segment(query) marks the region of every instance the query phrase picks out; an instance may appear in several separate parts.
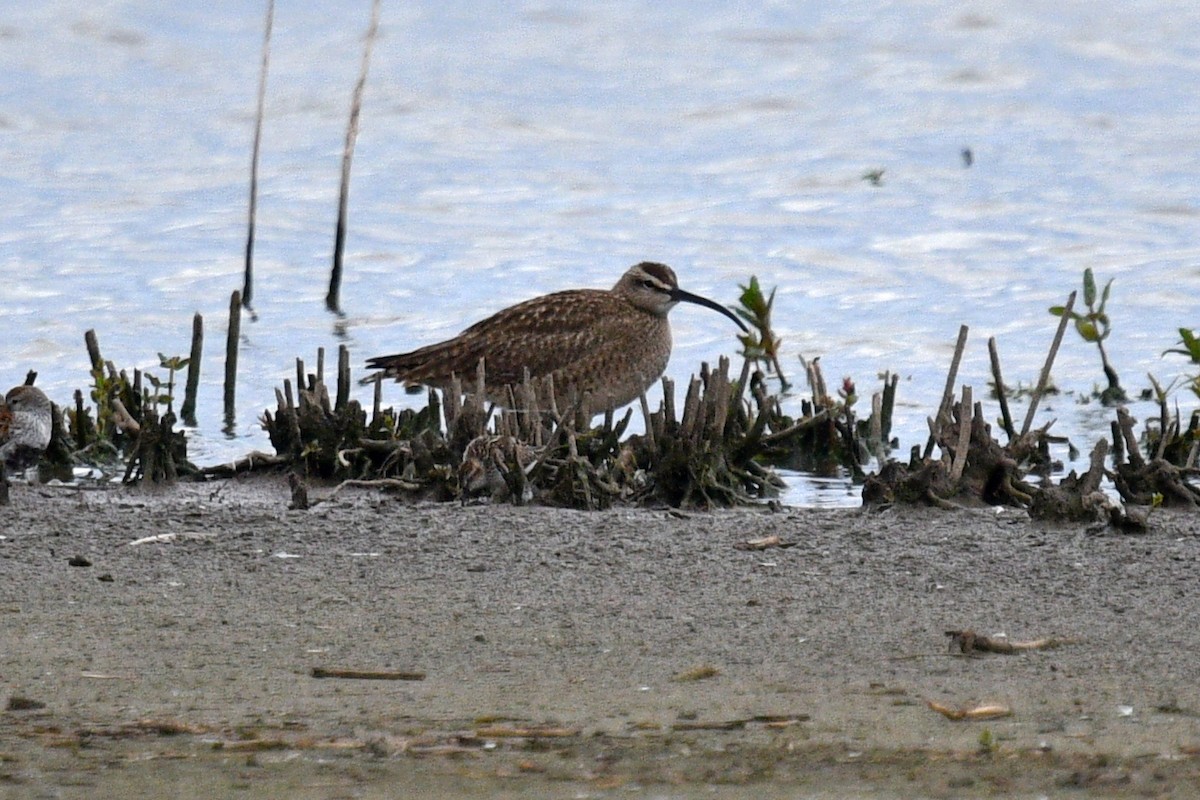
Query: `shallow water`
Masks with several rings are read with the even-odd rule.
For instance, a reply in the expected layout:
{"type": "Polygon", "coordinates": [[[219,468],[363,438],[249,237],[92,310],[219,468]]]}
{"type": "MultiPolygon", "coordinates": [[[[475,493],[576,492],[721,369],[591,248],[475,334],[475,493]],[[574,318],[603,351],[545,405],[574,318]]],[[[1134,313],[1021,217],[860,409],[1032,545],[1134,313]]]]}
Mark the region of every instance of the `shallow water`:
{"type": "MultiPolygon", "coordinates": [[[[1052,9],[1013,0],[959,11],[940,3],[849,3],[797,9],[778,4],[616,3],[579,10],[569,4],[384,5],[355,153],[341,328],[324,309],[345,120],[370,4],[277,9],[263,144],[254,293],[258,322],[244,324],[234,438],[221,434],[222,353],[229,292],[240,287],[249,159],[264,4],[230,0],[202,10],[136,1],[88,5],[52,1],[9,10],[0,24],[0,240],[0,383],[17,384],[31,367],[59,403],[88,381],[82,331],[96,328],[105,357],[123,366],[157,367],[157,353],[186,354],[193,311],[205,314],[208,335],[193,459],[206,464],[269,446],[255,420],[298,357],[348,344],[356,368],[367,357],[444,339],[493,310],[536,294],[576,286],[609,286],[630,263],[650,258],[674,265],[685,288],[731,304],[751,273],[777,290],[776,321],[789,364],[820,355],[829,384],[851,375],[865,399],[885,369],[902,375],[895,431],[903,451],[926,437],[925,418],[936,408],[959,324],[970,324],[973,337],[959,378],[982,395],[988,379],[986,338],[996,336],[1008,383],[1033,383],[1057,322],[1045,310],[1079,285],[1084,267],[1113,282],[1111,357],[1129,390],[1145,388],[1149,371],[1166,383],[1185,370],[1179,358],[1161,359],[1182,326],[1200,326],[1200,154],[1193,144],[1200,125],[1200,6],[1169,2],[1075,3],[1052,9]],[[879,187],[862,178],[869,170],[884,170],[879,187]]],[[[1110,414],[1077,400],[1102,379],[1095,350],[1070,334],[1053,371],[1058,387],[1071,391],[1038,413],[1084,449],[1107,431],[1110,414]]],[[[672,314],[677,347],[668,373],[678,381],[735,346],[732,327],[712,312],[683,306],[672,314]]],[[[795,480],[793,503],[855,505],[858,491],[795,480]]],[[[387,400],[410,402],[397,387],[387,400]]]]}

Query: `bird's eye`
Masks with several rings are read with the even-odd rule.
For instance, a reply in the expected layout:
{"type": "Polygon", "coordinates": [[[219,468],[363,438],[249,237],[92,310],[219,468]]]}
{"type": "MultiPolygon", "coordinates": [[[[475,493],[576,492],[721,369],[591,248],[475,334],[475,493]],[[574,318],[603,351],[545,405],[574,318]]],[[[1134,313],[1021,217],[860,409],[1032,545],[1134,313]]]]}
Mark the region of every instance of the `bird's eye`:
{"type": "Polygon", "coordinates": [[[653,280],[645,279],[641,281],[641,285],[645,288],[653,290],[657,288],[656,284],[653,280]]]}

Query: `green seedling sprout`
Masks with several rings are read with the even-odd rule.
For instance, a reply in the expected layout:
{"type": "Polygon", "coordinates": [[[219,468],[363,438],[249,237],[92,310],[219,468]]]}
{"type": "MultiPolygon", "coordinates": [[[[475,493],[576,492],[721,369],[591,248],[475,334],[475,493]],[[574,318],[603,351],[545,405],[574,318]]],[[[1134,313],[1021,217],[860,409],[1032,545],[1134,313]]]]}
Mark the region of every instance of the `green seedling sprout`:
{"type": "MultiPolygon", "coordinates": [[[[1194,330],[1180,327],[1179,331],[1181,339],[1179,347],[1166,350],[1163,354],[1180,354],[1188,357],[1193,365],[1200,367],[1200,338],[1194,330]]],[[[1184,376],[1184,380],[1193,393],[1200,399],[1200,372],[1193,375],[1184,376]]]]}
{"type": "MultiPolygon", "coordinates": [[[[1083,299],[1087,309],[1086,313],[1071,311],[1068,316],[1074,323],[1077,331],[1084,340],[1096,344],[1100,354],[1103,370],[1109,386],[1099,394],[1101,401],[1106,407],[1126,402],[1127,398],[1119,383],[1119,377],[1110,364],[1103,343],[1111,333],[1111,324],[1105,310],[1113,281],[1109,280],[1104,287],[1097,306],[1097,292],[1095,280],[1091,268],[1086,268],[1083,277],[1083,299]]],[[[1061,317],[1066,311],[1065,306],[1054,306],[1049,309],[1050,314],[1061,317]]]]}
{"type": "Polygon", "coordinates": [[[742,354],[746,359],[766,361],[779,379],[782,393],[790,389],[790,383],[783,373],[779,359],[781,339],[775,335],[771,327],[771,314],[776,290],[773,288],[769,296],[764,296],[756,276],[752,276],[748,285],[739,285],[742,291],[739,300],[740,307],[735,309],[736,313],[751,326],[751,331],[738,337],[743,347],[742,354]]]}
{"type": "MultiPolygon", "coordinates": [[[[178,356],[167,357],[161,351],[158,355],[161,367],[168,370],[168,380],[166,384],[166,393],[158,396],[154,399],[156,403],[165,404],[168,412],[173,413],[173,403],[176,372],[186,367],[191,359],[178,356]]],[[[157,391],[161,387],[161,382],[152,376],[147,375],[157,391]]]]}

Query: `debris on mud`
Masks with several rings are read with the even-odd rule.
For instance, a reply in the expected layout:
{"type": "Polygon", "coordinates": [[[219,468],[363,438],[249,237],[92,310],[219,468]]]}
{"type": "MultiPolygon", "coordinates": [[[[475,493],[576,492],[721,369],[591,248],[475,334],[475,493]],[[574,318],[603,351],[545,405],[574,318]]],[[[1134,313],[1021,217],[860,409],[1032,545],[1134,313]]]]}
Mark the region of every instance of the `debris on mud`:
{"type": "Polygon", "coordinates": [[[746,551],[756,551],[777,548],[785,549],[796,546],[796,542],[784,541],[779,535],[771,535],[737,542],[733,545],[734,549],[746,551]]]}
{"type": "Polygon", "coordinates": [[[925,703],[932,710],[941,714],[951,721],[983,721],[1007,717],[1012,715],[1011,709],[1004,704],[992,703],[954,707],[930,700],[925,703]]]}
{"type": "Polygon", "coordinates": [[[1009,655],[1029,651],[1056,648],[1073,642],[1073,640],[1051,637],[1025,641],[1010,641],[1007,637],[1001,636],[991,637],[976,633],[971,629],[949,631],[944,632],[949,639],[949,646],[951,650],[957,649],[962,655],[971,655],[979,653],[992,653],[1009,655]]]}
{"type": "Polygon", "coordinates": [[[377,670],[366,670],[335,668],[322,668],[314,667],[311,671],[311,677],[318,679],[388,680],[405,681],[419,681],[424,680],[426,676],[424,672],[411,671],[377,670]]]}

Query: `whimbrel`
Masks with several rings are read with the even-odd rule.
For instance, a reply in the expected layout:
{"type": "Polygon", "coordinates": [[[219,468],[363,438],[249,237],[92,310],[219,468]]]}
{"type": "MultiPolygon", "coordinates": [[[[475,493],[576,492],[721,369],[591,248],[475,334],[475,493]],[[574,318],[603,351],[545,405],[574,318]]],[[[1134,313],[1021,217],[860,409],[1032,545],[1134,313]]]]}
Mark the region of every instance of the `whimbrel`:
{"type": "Polygon", "coordinates": [[[10,473],[21,474],[37,464],[41,454],[49,445],[52,429],[52,409],[50,401],[40,389],[25,385],[12,388],[0,402],[0,461],[10,473]]]}
{"type": "Polygon", "coordinates": [[[661,263],[642,262],[630,268],[610,290],[583,289],[562,291],[530,299],[505,309],[469,327],[455,338],[406,353],[370,358],[366,365],[396,380],[446,389],[455,374],[468,386],[481,359],[484,363],[489,399],[503,405],[506,397],[505,386],[522,384],[527,369],[531,380],[542,382],[551,377],[558,397],[590,395],[589,411],[596,413],[632,402],[661,376],[668,363],[672,345],[667,313],[680,302],[690,302],[718,311],[733,320],[744,332],[747,328],[731,311],[713,301],[680,289],[673,269],[661,263]]]}

